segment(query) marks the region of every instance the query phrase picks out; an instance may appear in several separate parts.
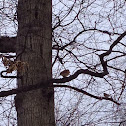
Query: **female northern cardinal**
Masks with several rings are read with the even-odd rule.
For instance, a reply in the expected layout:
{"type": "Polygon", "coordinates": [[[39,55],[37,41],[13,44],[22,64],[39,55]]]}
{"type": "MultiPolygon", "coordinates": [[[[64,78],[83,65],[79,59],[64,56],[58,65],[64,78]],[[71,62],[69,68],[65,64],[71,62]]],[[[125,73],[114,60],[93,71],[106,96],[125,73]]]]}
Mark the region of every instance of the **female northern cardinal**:
{"type": "Polygon", "coordinates": [[[70,71],[69,70],[65,70],[61,72],[60,75],[64,77],[67,77],[70,73],[70,71]]]}
{"type": "Polygon", "coordinates": [[[111,97],[110,96],[109,94],[105,93],[104,92],[104,97],[107,98],[111,97]]]}

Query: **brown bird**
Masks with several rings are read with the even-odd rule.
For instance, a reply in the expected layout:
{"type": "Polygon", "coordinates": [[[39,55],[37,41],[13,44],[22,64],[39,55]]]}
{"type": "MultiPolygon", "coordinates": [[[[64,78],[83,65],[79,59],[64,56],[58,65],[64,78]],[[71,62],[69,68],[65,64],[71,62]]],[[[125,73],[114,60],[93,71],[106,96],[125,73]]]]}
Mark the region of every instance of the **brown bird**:
{"type": "Polygon", "coordinates": [[[70,73],[70,71],[69,70],[65,70],[61,72],[60,75],[64,77],[67,77],[70,73]]]}
{"type": "Polygon", "coordinates": [[[104,97],[107,98],[111,97],[110,96],[109,94],[105,93],[104,92],[104,97]]]}

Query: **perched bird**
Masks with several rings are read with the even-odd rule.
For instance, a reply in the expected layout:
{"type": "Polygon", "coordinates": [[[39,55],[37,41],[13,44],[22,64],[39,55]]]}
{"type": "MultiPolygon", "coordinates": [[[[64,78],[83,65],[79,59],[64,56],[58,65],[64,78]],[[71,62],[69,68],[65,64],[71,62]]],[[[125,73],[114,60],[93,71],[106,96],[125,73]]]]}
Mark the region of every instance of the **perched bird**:
{"type": "Polygon", "coordinates": [[[64,77],[67,77],[70,73],[70,71],[69,70],[65,70],[61,72],[60,75],[64,77]]]}
{"type": "Polygon", "coordinates": [[[104,97],[107,98],[111,97],[110,96],[109,94],[105,93],[104,92],[104,97]]]}

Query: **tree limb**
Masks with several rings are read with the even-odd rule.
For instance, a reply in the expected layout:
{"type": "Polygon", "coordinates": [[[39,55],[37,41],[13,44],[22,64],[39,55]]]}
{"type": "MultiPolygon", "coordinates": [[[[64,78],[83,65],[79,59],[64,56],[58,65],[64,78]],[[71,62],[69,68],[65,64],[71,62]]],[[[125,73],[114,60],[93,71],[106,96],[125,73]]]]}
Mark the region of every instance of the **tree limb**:
{"type": "MultiPolygon", "coordinates": [[[[0,97],[3,97],[15,94],[17,94],[30,91],[33,90],[39,89],[43,87],[46,88],[47,88],[47,83],[38,83],[40,84],[25,86],[26,87],[21,87],[19,88],[6,91],[1,91],[0,93],[0,97]]],[[[78,88],[67,85],[53,85],[54,88],[55,87],[63,87],[72,89],[76,91],[84,94],[93,98],[100,100],[108,100],[113,102],[118,105],[119,105],[121,104],[111,98],[101,97],[93,95],[81,89],[78,89],[78,88]]],[[[52,87],[52,86],[50,86],[48,87],[52,87]]]]}
{"type": "Polygon", "coordinates": [[[63,87],[72,89],[76,91],[84,94],[93,98],[100,100],[108,100],[114,102],[115,104],[119,105],[121,104],[111,98],[101,97],[94,95],[91,94],[83,90],[72,86],[66,85],[54,85],[54,87],[63,87]]]}

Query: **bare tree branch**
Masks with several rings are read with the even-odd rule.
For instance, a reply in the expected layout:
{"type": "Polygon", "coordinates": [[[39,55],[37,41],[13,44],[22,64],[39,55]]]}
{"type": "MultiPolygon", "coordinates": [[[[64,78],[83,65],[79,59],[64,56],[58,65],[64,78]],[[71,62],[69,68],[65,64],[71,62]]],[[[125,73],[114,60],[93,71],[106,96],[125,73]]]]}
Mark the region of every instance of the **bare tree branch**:
{"type": "Polygon", "coordinates": [[[121,104],[111,98],[101,97],[94,95],[91,94],[81,89],[79,89],[75,87],[67,85],[54,85],[54,87],[63,87],[72,89],[76,91],[84,94],[91,97],[97,99],[101,100],[105,99],[103,100],[108,100],[113,102],[117,104],[118,105],[119,105],[121,104]]]}
{"type": "MultiPolygon", "coordinates": [[[[35,85],[31,85],[19,88],[6,91],[1,91],[0,93],[0,97],[3,97],[15,94],[19,94],[20,93],[29,91],[39,89],[44,87],[45,88],[49,88],[46,86],[50,83],[49,82],[47,83],[40,83],[35,85]]],[[[111,98],[101,97],[93,95],[81,89],[78,89],[78,88],[67,85],[52,85],[55,87],[64,87],[72,89],[76,91],[84,94],[91,97],[99,100],[104,100],[102,99],[107,100],[108,100],[113,102],[117,104],[118,105],[119,105],[121,104],[111,98]]],[[[49,87],[50,89],[50,86],[49,87]]]]}

